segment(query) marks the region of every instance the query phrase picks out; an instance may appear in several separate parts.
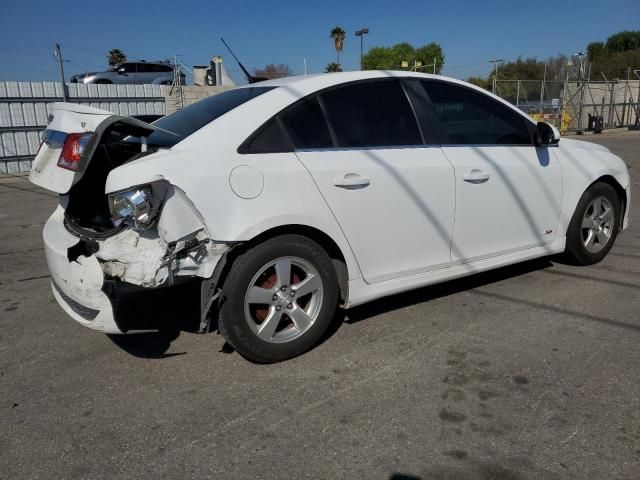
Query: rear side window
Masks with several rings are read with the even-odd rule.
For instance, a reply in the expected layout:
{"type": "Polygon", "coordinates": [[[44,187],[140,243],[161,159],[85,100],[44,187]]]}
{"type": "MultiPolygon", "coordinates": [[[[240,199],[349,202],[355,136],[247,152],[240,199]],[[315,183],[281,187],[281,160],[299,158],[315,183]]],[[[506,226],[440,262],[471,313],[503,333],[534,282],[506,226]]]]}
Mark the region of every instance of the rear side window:
{"type": "Polygon", "coordinates": [[[332,139],[325,119],[316,97],[310,97],[299,101],[273,118],[251,136],[237,149],[241,153],[265,153],[288,152],[293,149],[326,148],[333,147],[332,139]]]}
{"type": "Polygon", "coordinates": [[[204,99],[156,121],[154,125],[177,135],[155,130],[147,139],[147,143],[151,145],[167,147],[173,146],[212,121],[244,103],[276,87],[249,87],[230,90],[204,99]]]}
{"type": "Polygon", "coordinates": [[[288,133],[295,148],[301,149],[308,148],[326,148],[333,147],[331,136],[323,114],[319,104],[317,98],[313,97],[299,102],[289,110],[284,112],[281,116],[282,122],[288,133]]]}
{"type": "Polygon", "coordinates": [[[416,120],[408,100],[398,81],[377,81],[375,82],[359,83],[332,90],[320,95],[329,122],[334,132],[338,147],[363,147],[417,145],[423,143],[416,120]]]}
{"type": "Polygon", "coordinates": [[[448,137],[448,144],[483,145],[493,144],[528,145],[532,143],[524,118],[516,112],[486,95],[466,87],[434,81],[423,81],[421,83],[431,100],[436,114],[440,121],[448,137]]]}
{"type": "Polygon", "coordinates": [[[280,124],[275,117],[268,122],[238,148],[239,153],[278,153],[291,151],[291,146],[280,124]]]}

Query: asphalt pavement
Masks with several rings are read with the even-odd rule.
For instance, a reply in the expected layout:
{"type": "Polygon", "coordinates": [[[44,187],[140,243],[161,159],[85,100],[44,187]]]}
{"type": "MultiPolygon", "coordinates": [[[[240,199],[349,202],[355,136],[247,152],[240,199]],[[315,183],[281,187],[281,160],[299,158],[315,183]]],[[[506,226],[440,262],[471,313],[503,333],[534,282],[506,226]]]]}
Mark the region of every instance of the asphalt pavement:
{"type": "Polygon", "coordinates": [[[606,260],[592,267],[567,266],[552,258],[534,261],[384,299],[350,310],[323,343],[301,357],[275,365],[255,365],[231,350],[219,334],[198,335],[186,326],[191,322],[177,297],[171,319],[185,328],[169,333],[111,337],[85,329],[67,317],[52,298],[40,231],[57,202],[56,195],[32,186],[24,177],[0,177],[0,479],[262,478],[271,479],[581,479],[640,479],[640,193],[640,131],[584,136],[580,139],[605,144],[629,163],[634,191],[630,229],[622,234],[606,260]]]}

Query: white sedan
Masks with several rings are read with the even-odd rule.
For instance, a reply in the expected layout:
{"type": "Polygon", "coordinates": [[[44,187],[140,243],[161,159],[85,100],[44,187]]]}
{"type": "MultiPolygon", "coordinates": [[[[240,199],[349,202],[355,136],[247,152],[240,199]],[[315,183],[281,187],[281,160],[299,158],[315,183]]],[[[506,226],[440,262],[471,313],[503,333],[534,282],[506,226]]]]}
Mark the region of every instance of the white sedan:
{"type": "Polygon", "coordinates": [[[366,71],[292,77],[252,84],[211,97],[150,124],[81,105],[56,104],[30,175],[31,182],[59,193],[60,204],[44,227],[45,249],[54,295],[64,310],[82,325],[108,333],[132,333],[153,327],[154,318],[146,318],[140,304],[133,315],[124,308],[123,296],[144,299],[146,293],[190,282],[200,289],[200,331],[213,324],[239,353],[256,362],[273,362],[297,356],[317,343],[331,322],[338,306],[346,308],[388,295],[530,259],[564,252],[575,263],[585,265],[600,261],[611,248],[618,233],[627,227],[631,183],[625,163],[602,146],[563,138],[549,124],[537,123],[507,102],[470,84],[444,77],[404,72],[366,71]]]}

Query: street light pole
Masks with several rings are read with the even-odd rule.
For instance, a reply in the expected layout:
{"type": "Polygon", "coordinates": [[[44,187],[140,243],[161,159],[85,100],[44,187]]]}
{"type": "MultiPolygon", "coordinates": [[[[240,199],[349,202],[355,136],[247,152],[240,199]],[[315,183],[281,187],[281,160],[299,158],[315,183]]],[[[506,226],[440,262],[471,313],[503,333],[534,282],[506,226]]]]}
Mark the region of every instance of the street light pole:
{"type": "Polygon", "coordinates": [[[56,46],[55,55],[59,64],[61,79],[63,94],[63,102],[67,102],[68,100],[67,85],[66,87],[63,65],[63,60],[61,50],[59,44],[56,43],[55,48],[56,46]]]}
{"type": "Polygon", "coordinates": [[[364,29],[357,30],[355,33],[356,36],[360,37],[360,69],[363,70],[363,39],[364,35],[369,33],[369,29],[367,28],[362,28],[364,29]]]}
{"type": "Polygon", "coordinates": [[[492,89],[492,93],[496,94],[497,88],[497,77],[498,65],[500,62],[504,62],[504,60],[502,59],[492,59],[494,60],[489,60],[489,63],[493,63],[494,65],[494,73],[492,89]]]}

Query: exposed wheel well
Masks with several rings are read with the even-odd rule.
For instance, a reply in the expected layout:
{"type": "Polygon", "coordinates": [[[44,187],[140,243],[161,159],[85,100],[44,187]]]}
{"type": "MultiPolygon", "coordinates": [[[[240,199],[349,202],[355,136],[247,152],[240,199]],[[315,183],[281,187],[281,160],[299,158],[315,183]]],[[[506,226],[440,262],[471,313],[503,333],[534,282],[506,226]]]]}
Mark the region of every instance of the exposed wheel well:
{"type": "Polygon", "coordinates": [[[340,291],[340,302],[345,303],[348,297],[348,280],[349,276],[344,255],[339,247],[332,238],[323,232],[315,228],[304,225],[293,224],[276,227],[266,231],[258,235],[249,241],[239,244],[228,252],[225,265],[218,281],[222,286],[228,271],[236,257],[251,247],[271,238],[286,234],[295,234],[304,236],[312,240],[321,246],[325,250],[332,260],[338,279],[340,291]]]}
{"type": "Polygon", "coordinates": [[[619,198],[621,205],[622,209],[622,213],[620,219],[619,227],[622,228],[623,221],[627,206],[627,200],[626,193],[624,189],[614,177],[609,175],[606,175],[599,178],[593,182],[588,188],[592,186],[597,183],[605,183],[611,186],[616,192],[619,198]]]}

